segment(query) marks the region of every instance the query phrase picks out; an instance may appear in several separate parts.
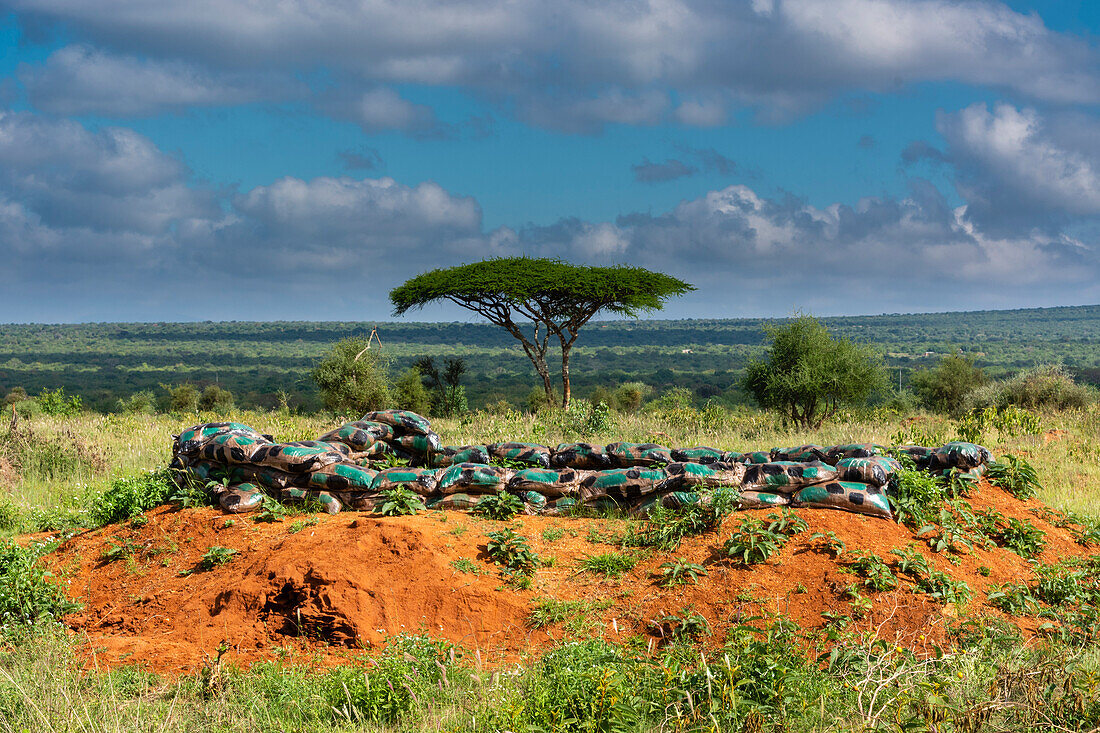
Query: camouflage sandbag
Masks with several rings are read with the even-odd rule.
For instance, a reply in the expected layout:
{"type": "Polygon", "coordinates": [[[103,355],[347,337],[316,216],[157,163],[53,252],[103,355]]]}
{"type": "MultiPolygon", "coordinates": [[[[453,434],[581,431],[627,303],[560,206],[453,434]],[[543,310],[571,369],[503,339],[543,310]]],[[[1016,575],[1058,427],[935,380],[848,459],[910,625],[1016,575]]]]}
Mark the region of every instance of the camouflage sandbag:
{"type": "MultiPolygon", "coordinates": [[[[201,460],[193,460],[186,463],[186,471],[195,478],[204,483],[212,481],[219,481],[230,475],[231,468],[217,462],[201,460]]],[[[230,481],[233,483],[248,483],[248,481],[230,481]]]]}
{"type": "Polygon", "coordinates": [[[442,446],[439,436],[432,431],[426,435],[416,434],[396,437],[388,441],[391,445],[399,450],[418,456],[428,456],[440,450],[442,446]]]}
{"type": "Polygon", "coordinates": [[[669,477],[660,486],[660,491],[676,491],[685,489],[708,488],[723,486],[738,487],[742,482],[746,469],[745,464],[735,463],[712,463],[708,465],[693,463],[676,462],[667,465],[664,469],[669,477]]]}
{"type": "Polygon", "coordinates": [[[382,460],[391,458],[410,459],[412,456],[404,451],[394,447],[390,442],[380,441],[375,443],[364,451],[355,454],[355,460],[382,460]]]}
{"type": "Polygon", "coordinates": [[[659,464],[667,464],[673,462],[671,449],[660,445],[649,443],[639,443],[618,442],[607,445],[605,449],[614,466],[621,468],[652,466],[659,464]]]}
{"type": "Polygon", "coordinates": [[[346,444],[338,442],[320,441],[308,441],[311,443],[316,444],[320,447],[327,446],[332,450],[341,454],[345,459],[349,459],[354,453],[351,447],[346,444]]]}
{"type": "Polygon", "coordinates": [[[293,484],[300,477],[289,473],[253,464],[231,466],[228,473],[230,482],[234,484],[243,483],[251,483],[260,485],[276,492],[293,484]]]}
{"type": "Polygon", "coordinates": [[[488,465],[490,457],[486,445],[470,445],[468,446],[442,446],[439,451],[432,453],[429,460],[429,465],[433,468],[442,468],[449,467],[457,463],[470,463],[488,465]]]}
{"type": "Polygon", "coordinates": [[[739,493],[736,500],[738,509],[746,509],[769,508],[779,506],[786,506],[790,504],[790,495],[762,491],[746,490],[739,493]]]}
{"type": "Polygon", "coordinates": [[[174,436],[173,447],[174,453],[193,457],[206,442],[217,435],[230,434],[252,438],[258,441],[273,441],[272,436],[262,434],[247,425],[234,422],[219,422],[196,425],[181,432],[179,436],[174,436]]]}
{"type": "Polygon", "coordinates": [[[447,495],[437,496],[429,500],[426,505],[428,509],[437,510],[465,510],[472,509],[478,502],[484,498],[484,494],[477,494],[456,493],[447,495]]]}
{"type": "Polygon", "coordinates": [[[638,498],[655,492],[660,484],[667,480],[668,474],[662,469],[632,468],[610,469],[591,473],[581,481],[578,491],[578,497],[586,504],[597,498],[606,496],[621,501],[632,501],[638,498]]]}
{"type": "Polygon", "coordinates": [[[903,445],[897,446],[896,451],[906,454],[913,460],[916,467],[920,469],[926,469],[931,459],[931,455],[936,449],[928,447],[915,445],[903,445]]]}
{"type": "Polygon", "coordinates": [[[305,489],[294,487],[289,487],[280,491],[280,501],[287,503],[312,503],[319,504],[327,514],[338,514],[343,508],[343,503],[335,496],[328,491],[312,489],[305,489]]]}
{"type": "Polygon", "coordinates": [[[536,444],[516,442],[506,442],[488,445],[487,449],[491,459],[516,462],[529,466],[546,468],[550,468],[550,449],[546,446],[536,444]]]}
{"type": "Polygon", "coordinates": [[[553,469],[531,468],[517,471],[507,483],[506,490],[511,494],[521,495],[525,492],[534,491],[549,497],[571,496],[576,494],[582,480],[589,476],[591,472],[572,469],[553,469]]]}
{"type": "Polygon", "coordinates": [[[327,465],[344,461],[342,453],[332,450],[328,444],[315,441],[302,441],[293,443],[275,443],[260,446],[252,455],[252,463],[289,473],[298,474],[313,472],[327,465]]]}
{"type": "Polygon", "coordinates": [[[770,451],[754,451],[742,454],[742,462],[746,464],[761,464],[771,462],[771,455],[770,451]]]}
{"type": "Polygon", "coordinates": [[[721,462],[725,459],[726,452],[717,449],[704,446],[698,446],[691,448],[680,448],[672,450],[671,455],[673,462],[703,464],[703,465],[721,462]]]}
{"type": "Polygon", "coordinates": [[[929,459],[928,469],[936,473],[955,468],[962,470],[968,470],[990,462],[992,457],[988,449],[976,444],[959,441],[947,443],[947,444],[933,451],[929,459]]]}
{"type": "Polygon", "coordinates": [[[572,513],[578,505],[578,500],[574,497],[563,497],[553,500],[549,500],[546,507],[540,512],[544,516],[566,516],[572,513]]]}
{"type": "Polygon", "coordinates": [[[735,451],[724,451],[719,462],[726,463],[741,463],[743,464],[748,462],[745,457],[745,454],[735,451]]]}
{"type": "Polygon", "coordinates": [[[340,492],[359,491],[369,491],[373,490],[374,481],[379,472],[369,468],[359,466],[353,463],[343,462],[327,465],[319,471],[310,473],[308,478],[307,487],[311,489],[340,492]]]}
{"type": "Polygon", "coordinates": [[[824,462],[834,466],[841,460],[845,458],[859,457],[863,458],[886,454],[886,450],[883,446],[875,444],[844,444],[829,447],[826,451],[826,457],[824,462]]]}
{"type": "Polygon", "coordinates": [[[369,412],[360,419],[364,422],[377,422],[392,426],[397,434],[413,434],[428,435],[431,431],[431,426],[428,419],[416,413],[405,410],[384,410],[380,411],[369,412]]]}
{"type": "Polygon", "coordinates": [[[876,456],[868,458],[848,458],[840,460],[836,466],[839,481],[857,482],[870,484],[880,488],[885,487],[893,476],[901,469],[901,465],[894,459],[887,456],[876,456]]]}
{"type": "Polygon", "coordinates": [[[703,495],[697,492],[671,491],[660,496],[659,500],[663,508],[671,510],[679,510],[691,505],[699,504],[703,495]]]}
{"type": "Polygon", "coordinates": [[[523,501],[525,514],[534,516],[541,514],[548,504],[548,497],[537,491],[524,491],[518,497],[523,501]]]}
{"type": "Polygon", "coordinates": [[[393,426],[378,422],[362,421],[353,421],[344,424],[339,428],[322,435],[320,441],[342,443],[347,445],[355,452],[366,451],[376,442],[395,438],[395,431],[393,426]]]}
{"type": "Polygon", "coordinates": [[[257,511],[262,507],[264,499],[267,495],[262,489],[252,484],[246,483],[229,487],[226,491],[222,492],[219,497],[219,504],[224,511],[231,513],[247,513],[257,511]]]}
{"type": "Polygon", "coordinates": [[[265,445],[271,445],[267,441],[249,436],[225,433],[213,437],[206,441],[199,450],[198,455],[201,459],[226,464],[243,464],[250,463],[258,448],[265,445]]]}
{"type": "Polygon", "coordinates": [[[826,448],[822,446],[814,444],[807,444],[802,446],[782,448],[772,448],[771,453],[772,461],[787,461],[809,463],[807,462],[820,461],[825,462],[826,454],[826,448]]]}
{"type": "Polygon", "coordinates": [[[437,480],[440,472],[436,469],[402,467],[389,468],[379,471],[369,487],[370,491],[377,493],[404,487],[413,492],[422,496],[428,496],[435,493],[437,480]]]}
{"type": "Polygon", "coordinates": [[[774,462],[748,465],[742,483],[742,488],[748,490],[761,490],[785,493],[792,493],[806,486],[835,480],[837,476],[836,470],[827,464],[818,461],[809,463],[783,462],[774,462]]]}
{"type": "Polygon", "coordinates": [[[346,509],[350,509],[356,511],[373,512],[386,501],[385,495],[379,492],[367,491],[356,491],[352,492],[341,493],[339,497],[346,509]]]}
{"type": "Polygon", "coordinates": [[[604,451],[604,446],[588,443],[561,443],[553,451],[550,458],[550,468],[569,468],[583,470],[603,470],[611,467],[611,459],[604,451]]]}
{"type": "Polygon", "coordinates": [[[446,469],[442,469],[437,482],[436,489],[442,494],[466,493],[471,494],[494,494],[502,492],[514,474],[513,470],[496,466],[462,463],[446,469]]]}
{"type": "Polygon", "coordinates": [[[835,481],[804,488],[792,497],[791,505],[818,508],[833,508],[867,515],[893,519],[887,495],[878,488],[864,483],[835,481]]]}

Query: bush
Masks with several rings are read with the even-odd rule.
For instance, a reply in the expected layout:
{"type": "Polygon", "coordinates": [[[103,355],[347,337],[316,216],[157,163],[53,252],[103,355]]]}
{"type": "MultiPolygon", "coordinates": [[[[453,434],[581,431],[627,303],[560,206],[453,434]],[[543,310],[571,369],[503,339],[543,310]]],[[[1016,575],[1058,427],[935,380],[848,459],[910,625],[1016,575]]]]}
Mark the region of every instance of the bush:
{"type": "Polygon", "coordinates": [[[199,394],[197,389],[193,385],[185,383],[174,387],[166,386],[165,388],[168,394],[168,402],[167,407],[170,412],[184,414],[197,412],[199,408],[199,394]]]}
{"type": "Polygon", "coordinates": [[[936,366],[930,369],[922,369],[913,374],[912,383],[917,396],[925,406],[938,411],[960,415],[964,408],[964,399],[970,392],[986,383],[987,379],[983,370],[975,366],[973,357],[965,357],[956,349],[949,355],[942,358],[936,366]]]}
{"type": "Polygon", "coordinates": [[[1081,409],[1096,401],[1094,393],[1087,387],[1077,384],[1070,373],[1061,365],[1043,365],[1022,372],[1008,379],[994,382],[970,393],[965,402],[965,407],[970,410],[990,407],[1000,409],[1012,406],[1033,410],[1050,409],[1058,410],[1081,409]]]}
{"type": "Polygon", "coordinates": [[[398,379],[395,383],[393,389],[392,403],[398,408],[408,410],[423,415],[429,414],[430,408],[430,395],[424,386],[420,371],[415,367],[409,367],[398,379]]]}
{"type": "Polygon", "coordinates": [[[424,504],[418,495],[404,486],[400,486],[382,492],[384,500],[375,510],[385,516],[401,516],[414,515],[424,508],[424,504]]]}
{"type": "Polygon", "coordinates": [[[523,503],[515,495],[504,493],[484,496],[471,510],[472,514],[486,518],[501,521],[509,519],[523,510],[523,503]]]}
{"type": "Polygon", "coordinates": [[[646,398],[652,393],[652,387],[642,382],[629,382],[619,386],[613,393],[613,407],[621,412],[634,413],[638,411],[646,398]]]}
{"type": "Polygon", "coordinates": [[[174,494],[177,488],[168,469],[161,469],[156,471],[115,479],[107,491],[93,497],[89,509],[89,516],[96,527],[121,522],[152,508],[167,503],[174,494]]]}
{"type": "Polygon", "coordinates": [[[231,392],[217,385],[209,385],[203,390],[198,402],[199,409],[206,411],[210,411],[225,415],[234,409],[234,400],[231,392]]]}
{"type": "Polygon", "coordinates": [[[118,400],[116,406],[119,412],[130,414],[151,414],[155,413],[155,398],[151,391],[143,390],[133,394],[128,398],[118,400]]]}
{"type": "Polygon", "coordinates": [[[40,545],[32,545],[25,548],[10,540],[0,541],[0,627],[5,631],[12,631],[15,627],[30,625],[43,618],[58,618],[77,609],[77,605],[67,600],[52,574],[37,563],[44,547],[40,545]]]}
{"type": "Polygon", "coordinates": [[[81,398],[75,395],[66,395],[63,388],[58,388],[52,391],[44,388],[35,399],[44,414],[57,417],[73,417],[81,414],[83,410],[81,398]]]}
{"type": "Polygon", "coordinates": [[[312,378],[318,386],[325,407],[341,415],[360,415],[366,412],[386,408],[390,404],[391,388],[387,372],[389,361],[378,348],[368,349],[368,340],[360,336],[342,340],[333,346],[311,373],[312,378]]]}

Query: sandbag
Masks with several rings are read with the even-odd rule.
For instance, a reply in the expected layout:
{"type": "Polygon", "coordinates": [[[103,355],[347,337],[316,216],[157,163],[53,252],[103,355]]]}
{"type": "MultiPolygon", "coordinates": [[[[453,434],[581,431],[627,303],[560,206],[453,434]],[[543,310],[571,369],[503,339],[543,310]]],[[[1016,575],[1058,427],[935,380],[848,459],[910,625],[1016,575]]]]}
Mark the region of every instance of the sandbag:
{"type": "Polygon", "coordinates": [[[280,500],[285,503],[302,503],[311,502],[320,504],[327,514],[338,514],[343,508],[343,503],[335,496],[328,491],[312,489],[304,489],[296,487],[289,487],[280,491],[280,500]]]}
{"type": "Polygon", "coordinates": [[[827,464],[818,461],[809,463],[783,462],[774,462],[748,465],[742,483],[742,488],[748,490],[764,490],[785,493],[792,493],[806,486],[835,480],[837,476],[836,470],[827,464]]]}
{"type": "Polygon", "coordinates": [[[340,427],[321,436],[320,440],[327,442],[338,442],[348,445],[355,452],[367,451],[375,442],[391,439],[395,437],[395,431],[392,425],[377,422],[365,421],[353,421],[344,424],[340,427]]]}
{"type": "Polygon", "coordinates": [[[371,491],[367,491],[358,491],[342,493],[339,497],[346,509],[358,511],[372,512],[386,501],[384,493],[371,491]]]}
{"type": "Polygon", "coordinates": [[[525,492],[534,491],[549,497],[571,496],[576,494],[582,480],[588,476],[590,472],[571,469],[551,469],[532,468],[516,471],[505,487],[509,493],[521,495],[525,492]]]}
{"type": "Polygon", "coordinates": [[[824,462],[834,466],[841,460],[845,458],[858,457],[866,458],[886,454],[886,450],[883,446],[875,444],[843,444],[829,447],[826,451],[826,457],[824,462]]]}
{"type": "Polygon", "coordinates": [[[742,462],[749,464],[761,464],[771,462],[771,455],[770,451],[754,451],[742,454],[742,462]]]}
{"type": "MultiPolygon", "coordinates": [[[[215,481],[219,481],[229,475],[230,468],[221,463],[197,459],[186,462],[186,471],[193,476],[204,483],[215,481]]],[[[236,481],[231,479],[232,483],[248,483],[248,481],[236,481]]]]}
{"type": "Polygon", "coordinates": [[[544,516],[565,516],[570,514],[575,510],[578,505],[578,500],[574,497],[562,497],[557,499],[549,500],[546,506],[541,513],[544,516]]]}
{"type": "Polygon", "coordinates": [[[550,458],[550,467],[555,468],[568,468],[584,470],[603,470],[611,467],[611,458],[604,452],[604,446],[588,443],[561,443],[553,451],[550,458]]]}
{"type": "Polygon", "coordinates": [[[443,494],[467,493],[472,494],[496,494],[502,491],[515,473],[513,470],[501,467],[462,463],[441,470],[436,486],[437,491],[443,494]]]}
{"type": "Polygon", "coordinates": [[[490,459],[487,447],[483,445],[471,445],[467,446],[442,446],[438,451],[431,454],[428,465],[433,468],[442,468],[449,467],[457,463],[468,463],[488,465],[490,459]]]}
{"type": "Polygon", "coordinates": [[[700,503],[702,495],[697,492],[672,491],[661,495],[659,499],[662,507],[671,510],[678,510],[690,505],[694,505],[700,503]]]}
{"type": "Polygon", "coordinates": [[[887,456],[876,456],[868,458],[846,458],[839,461],[836,466],[838,480],[842,481],[866,483],[881,488],[886,486],[894,475],[901,470],[901,465],[894,459],[887,456]]]}
{"type": "Polygon", "coordinates": [[[328,444],[315,441],[301,441],[292,443],[277,443],[262,445],[252,455],[252,463],[294,474],[306,473],[318,470],[324,466],[343,461],[344,457],[341,453],[333,450],[328,444]]]}
{"type": "Polygon", "coordinates": [[[369,468],[359,466],[353,463],[343,462],[328,465],[315,472],[310,472],[306,487],[313,489],[342,492],[355,491],[368,491],[373,490],[374,481],[379,472],[369,468]]]}
{"type": "Polygon", "coordinates": [[[241,423],[231,422],[218,422],[195,425],[181,432],[178,436],[174,436],[173,445],[173,453],[189,456],[194,456],[206,442],[217,435],[230,434],[251,438],[257,441],[273,441],[272,436],[262,434],[250,427],[241,423]]]}
{"type": "Polygon", "coordinates": [[[937,473],[954,468],[966,470],[989,463],[992,457],[988,449],[976,444],[960,441],[953,441],[937,449],[931,454],[928,466],[929,470],[937,473]]]}
{"type": "Polygon", "coordinates": [[[530,515],[536,515],[541,514],[548,504],[548,497],[537,491],[525,491],[520,494],[519,498],[523,501],[525,514],[530,515]]]}
{"type": "Polygon", "coordinates": [[[528,466],[546,468],[550,468],[550,449],[546,446],[537,444],[516,442],[505,442],[487,445],[487,449],[491,459],[517,462],[528,466]]]}
{"type": "Polygon", "coordinates": [[[276,492],[291,485],[301,477],[281,471],[263,466],[252,464],[229,466],[228,475],[232,484],[249,483],[257,484],[276,492]]]}
{"type": "Polygon", "coordinates": [[[833,508],[867,515],[892,519],[892,513],[887,495],[878,488],[864,483],[840,481],[835,481],[804,488],[792,497],[791,505],[819,508],[833,508]]]}
{"type": "Polygon", "coordinates": [[[352,448],[344,443],[338,442],[334,442],[319,440],[321,441],[308,441],[311,443],[315,443],[319,447],[327,446],[332,450],[341,454],[345,460],[350,458],[354,452],[352,448]]]}
{"type": "Polygon", "coordinates": [[[594,472],[582,480],[578,489],[578,497],[586,504],[597,498],[606,496],[620,501],[630,501],[655,492],[658,486],[668,478],[668,474],[662,469],[632,468],[611,469],[594,472]]]}
{"type": "Polygon", "coordinates": [[[428,419],[416,413],[405,410],[383,410],[366,413],[360,420],[366,422],[377,422],[392,426],[398,435],[409,434],[428,435],[431,431],[431,426],[428,419]]]}
{"type": "Polygon", "coordinates": [[[671,449],[660,445],[649,443],[639,443],[617,442],[606,445],[605,449],[614,466],[622,468],[645,466],[653,466],[657,464],[667,464],[673,462],[671,449]]]}
{"type": "Polygon", "coordinates": [[[724,451],[719,462],[726,463],[741,463],[743,464],[748,462],[745,458],[745,454],[735,451],[724,451]]]}
{"type": "Polygon", "coordinates": [[[214,436],[206,441],[199,450],[198,455],[203,460],[219,462],[225,464],[243,464],[250,463],[258,448],[264,445],[271,445],[267,441],[249,436],[227,433],[214,436]]]}
{"type": "Polygon", "coordinates": [[[387,442],[397,449],[419,456],[428,456],[440,450],[442,446],[439,436],[432,431],[427,434],[416,434],[400,436],[390,439],[387,442]]]}
{"type": "Polygon", "coordinates": [[[224,511],[231,513],[247,513],[257,511],[262,507],[266,493],[260,488],[252,484],[246,483],[229,487],[226,491],[222,492],[219,497],[219,504],[224,511]]]}
{"type": "Polygon", "coordinates": [[[789,495],[770,492],[750,490],[744,490],[739,493],[737,497],[737,503],[738,509],[746,509],[769,508],[779,506],[788,506],[791,500],[789,495]]]}
{"type": "Polygon", "coordinates": [[[676,491],[684,489],[705,488],[710,488],[722,486],[737,487],[741,484],[746,471],[745,465],[738,463],[712,463],[708,465],[693,463],[676,462],[667,465],[664,469],[669,477],[661,484],[660,491],[676,491]]]}
{"type": "Polygon", "coordinates": [[[802,446],[783,448],[773,448],[770,453],[773,462],[778,461],[786,461],[806,463],[816,461],[825,462],[826,456],[826,448],[822,446],[814,444],[800,445],[802,446]]]}
{"type": "Polygon", "coordinates": [[[437,510],[467,510],[473,508],[480,500],[484,498],[484,494],[477,494],[456,493],[452,494],[437,496],[429,500],[426,506],[428,509],[437,510]]]}
{"type": "Polygon", "coordinates": [[[428,496],[436,492],[436,485],[440,470],[433,469],[405,467],[401,466],[384,469],[378,472],[368,489],[375,493],[396,489],[403,486],[409,490],[423,496],[428,496]]]}
{"type": "Polygon", "coordinates": [[[726,452],[717,449],[704,446],[699,446],[691,448],[680,448],[672,450],[671,455],[673,462],[702,464],[703,465],[720,462],[724,460],[726,452]]]}

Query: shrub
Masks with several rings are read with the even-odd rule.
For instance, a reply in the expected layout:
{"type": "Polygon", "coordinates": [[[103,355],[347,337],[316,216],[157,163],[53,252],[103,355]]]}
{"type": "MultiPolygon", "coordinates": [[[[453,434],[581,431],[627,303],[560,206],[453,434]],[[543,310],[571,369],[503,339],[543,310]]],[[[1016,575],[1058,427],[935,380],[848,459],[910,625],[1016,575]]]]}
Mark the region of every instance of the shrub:
{"type": "Polygon", "coordinates": [[[1039,482],[1037,473],[1027,460],[1012,455],[1006,455],[999,461],[991,463],[988,467],[986,475],[990,482],[1014,495],[1019,499],[1024,500],[1031,498],[1042,488],[1039,482]]]}
{"type": "Polygon", "coordinates": [[[431,399],[428,391],[424,386],[420,370],[415,366],[408,369],[394,382],[391,400],[392,404],[402,409],[406,409],[422,415],[429,415],[431,399]]]}
{"type": "Polygon", "coordinates": [[[95,527],[125,521],[136,515],[155,507],[167,503],[176,490],[176,486],[167,468],[159,470],[115,479],[104,493],[93,496],[89,508],[89,515],[95,527]]]}
{"type": "Polygon", "coordinates": [[[531,550],[525,538],[519,535],[512,530],[502,530],[485,535],[489,540],[486,547],[488,556],[495,562],[515,571],[526,572],[534,570],[539,564],[539,556],[531,550]]]}
{"type": "Polygon", "coordinates": [[[629,535],[626,542],[638,546],[649,546],[668,552],[676,550],[685,537],[717,530],[725,518],[731,514],[735,507],[737,491],[719,488],[715,490],[709,502],[700,501],[677,510],[666,509],[659,504],[654,506],[642,531],[629,535]]]}
{"type": "Polygon", "coordinates": [[[896,484],[889,497],[894,514],[898,522],[915,529],[929,522],[947,497],[945,487],[931,475],[925,472],[911,469],[903,469],[896,474],[896,484]]]}
{"type": "Polygon", "coordinates": [[[132,394],[127,398],[118,400],[116,406],[119,412],[130,414],[153,414],[156,410],[155,399],[153,393],[147,390],[143,390],[132,394]]]}
{"type": "Polygon", "coordinates": [[[897,585],[896,576],[886,563],[879,557],[872,553],[861,553],[848,566],[851,570],[863,579],[862,585],[870,590],[879,592],[894,589],[897,585]]]}
{"type": "Polygon", "coordinates": [[[403,486],[383,491],[384,502],[375,509],[384,516],[393,516],[414,515],[419,511],[424,509],[423,503],[419,496],[403,486]]]}
{"type": "Polygon", "coordinates": [[[598,573],[611,577],[618,576],[633,569],[637,562],[635,557],[620,552],[610,552],[586,557],[580,561],[579,566],[582,571],[598,573]]]}
{"type": "Polygon", "coordinates": [[[471,513],[485,518],[502,521],[509,519],[523,510],[523,504],[517,496],[506,493],[485,496],[471,509],[471,513]]]}
{"type": "Polygon", "coordinates": [[[690,562],[683,558],[676,558],[676,560],[663,563],[660,567],[661,571],[661,584],[666,587],[670,587],[680,584],[686,584],[689,580],[693,583],[697,583],[698,576],[708,574],[706,568],[699,564],[690,562]]]}
{"type": "Polygon", "coordinates": [[[1087,387],[1077,384],[1071,374],[1061,365],[1043,365],[1024,371],[1008,379],[992,383],[968,395],[965,405],[967,409],[977,409],[991,407],[1001,409],[1011,406],[1021,407],[1031,410],[1053,409],[1057,410],[1082,409],[1095,401],[1095,395],[1087,387]]]}
{"type": "Polygon", "coordinates": [[[731,559],[744,565],[757,564],[765,561],[781,548],[788,538],[784,535],[771,530],[762,520],[750,517],[745,517],[739,527],[723,544],[723,553],[731,559]]]}
{"type": "Polygon", "coordinates": [[[239,552],[233,549],[219,546],[211,546],[202,557],[199,564],[202,569],[209,571],[221,565],[227,564],[232,561],[233,557],[239,552]]]}
{"type": "Polygon", "coordinates": [[[11,631],[17,627],[32,624],[43,618],[58,618],[79,608],[77,604],[68,601],[53,575],[37,563],[44,546],[33,544],[25,548],[10,540],[0,541],[0,627],[5,631],[11,631]]]}
{"type": "Polygon", "coordinates": [[[652,386],[642,382],[628,382],[619,386],[613,393],[613,405],[617,410],[628,413],[634,413],[638,411],[644,401],[652,392],[652,386]]]}
{"type": "Polygon", "coordinates": [[[197,389],[193,385],[185,383],[173,387],[169,386],[165,386],[168,396],[168,410],[173,413],[179,413],[184,414],[197,412],[199,408],[199,394],[197,389]]]}
{"type": "Polygon", "coordinates": [[[220,414],[227,414],[233,411],[234,407],[234,400],[231,392],[217,385],[209,385],[203,391],[199,398],[199,409],[206,411],[211,411],[220,414]]]}
{"type": "Polygon", "coordinates": [[[52,391],[44,388],[35,399],[44,414],[57,417],[73,417],[81,414],[83,410],[83,405],[80,397],[75,395],[66,395],[63,388],[58,388],[52,391]]]}
{"type": "Polygon", "coordinates": [[[325,407],[339,414],[348,415],[360,415],[368,411],[382,409],[389,405],[391,389],[387,372],[389,361],[378,348],[369,349],[367,338],[355,337],[342,340],[333,346],[311,373],[312,378],[318,386],[325,407]]]}
{"type": "Polygon", "coordinates": [[[965,357],[956,349],[949,355],[942,357],[935,367],[916,371],[912,377],[914,391],[923,404],[931,409],[946,413],[959,414],[964,410],[964,399],[970,392],[986,383],[987,379],[983,370],[975,366],[973,357],[965,357]]]}

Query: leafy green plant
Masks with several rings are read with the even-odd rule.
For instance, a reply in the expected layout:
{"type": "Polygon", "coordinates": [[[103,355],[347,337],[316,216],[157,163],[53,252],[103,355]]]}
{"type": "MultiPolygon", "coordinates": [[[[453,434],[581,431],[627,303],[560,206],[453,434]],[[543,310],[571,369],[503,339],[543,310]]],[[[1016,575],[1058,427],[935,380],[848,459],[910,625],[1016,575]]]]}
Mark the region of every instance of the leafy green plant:
{"type": "Polygon", "coordinates": [[[618,552],[611,552],[586,557],[580,561],[579,566],[581,571],[597,573],[610,577],[618,576],[633,569],[637,562],[637,558],[627,554],[618,552]]]}
{"type": "Polygon", "coordinates": [[[100,560],[107,564],[123,560],[132,559],[139,546],[131,540],[116,537],[108,541],[107,545],[100,555],[100,560]]]}
{"type": "Polygon", "coordinates": [[[290,525],[287,530],[289,534],[295,534],[308,527],[315,526],[320,522],[316,516],[312,516],[304,519],[297,520],[290,525]]]}
{"type": "Polygon", "coordinates": [[[559,527],[547,528],[542,533],[542,538],[545,542],[550,543],[556,542],[559,539],[564,536],[565,530],[559,527]]]}
{"type": "Polygon", "coordinates": [[[485,572],[481,567],[471,560],[467,558],[458,558],[450,563],[451,567],[460,572],[469,574],[480,575],[485,572]]]}
{"type": "Polygon", "coordinates": [[[517,497],[508,493],[497,494],[485,496],[471,509],[471,513],[485,518],[504,521],[523,511],[523,502],[517,497]]]}
{"type": "Polygon", "coordinates": [[[768,528],[769,531],[789,537],[802,533],[808,529],[808,525],[804,520],[789,509],[783,509],[778,513],[772,512],[765,516],[769,523],[768,528]]]}
{"type": "Polygon", "coordinates": [[[932,570],[925,577],[918,580],[917,587],[930,596],[942,602],[950,602],[957,603],[964,602],[971,597],[971,590],[964,580],[954,581],[944,572],[932,570]]]}
{"type": "Polygon", "coordinates": [[[1034,557],[1040,554],[1045,547],[1045,532],[1037,528],[1028,521],[1013,518],[1007,520],[1006,524],[998,531],[997,538],[999,542],[1021,556],[1027,558],[1034,557]]]}
{"type": "Polygon", "coordinates": [[[1004,612],[1016,616],[1031,615],[1039,611],[1038,601],[1026,584],[1009,582],[1002,585],[992,587],[987,594],[987,599],[990,603],[1004,612]]]}
{"type": "Polygon", "coordinates": [[[662,636],[666,636],[678,641],[697,640],[702,636],[711,634],[711,628],[709,623],[701,614],[684,608],[679,614],[665,614],[653,620],[652,624],[662,636]]]}
{"type": "Polygon", "coordinates": [[[374,510],[385,516],[397,516],[414,515],[425,508],[420,497],[403,485],[397,487],[383,491],[383,502],[374,510]]]}
{"type": "Polygon", "coordinates": [[[672,552],[678,548],[685,537],[697,535],[717,530],[725,519],[733,512],[736,505],[737,490],[720,488],[714,491],[708,501],[700,501],[677,510],[666,509],[658,503],[652,510],[642,531],[630,534],[625,542],[633,545],[654,547],[666,552],[672,552]]]}
{"type": "Polygon", "coordinates": [[[668,587],[685,584],[690,580],[693,584],[697,582],[698,576],[708,574],[706,568],[699,564],[693,563],[681,557],[661,564],[661,585],[668,587]]]}
{"type": "Polygon", "coordinates": [[[18,627],[32,624],[43,618],[57,619],[78,609],[79,605],[68,600],[55,576],[39,564],[39,557],[48,549],[46,545],[34,542],[24,548],[12,540],[2,540],[0,544],[0,630],[13,630],[18,627]]]}
{"type": "Polygon", "coordinates": [[[168,468],[114,479],[107,490],[99,494],[90,495],[89,516],[96,527],[124,521],[155,507],[167,503],[177,488],[168,468]]]}
{"type": "Polygon", "coordinates": [[[228,564],[239,551],[233,549],[219,546],[211,546],[201,558],[199,565],[201,569],[208,571],[222,565],[228,564]]]}
{"type": "Polygon", "coordinates": [[[839,559],[846,549],[846,543],[837,536],[834,531],[829,531],[825,532],[816,532],[810,535],[809,540],[812,542],[816,540],[820,540],[819,545],[835,559],[839,559]]]}
{"type": "Polygon", "coordinates": [[[958,497],[969,496],[976,486],[978,482],[978,476],[958,468],[950,468],[942,477],[942,481],[944,485],[947,495],[951,497],[958,497]]]}
{"type": "Polygon", "coordinates": [[[741,564],[748,565],[764,562],[782,547],[787,540],[786,536],[768,529],[770,525],[759,519],[747,517],[742,520],[738,528],[724,543],[722,549],[724,555],[741,564]]]}
{"type": "Polygon", "coordinates": [[[1012,494],[1019,499],[1024,500],[1031,498],[1042,488],[1036,470],[1024,459],[1010,454],[1002,457],[1000,461],[989,464],[986,475],[990,482],[1012,494]]]}
{"type": "Polygon", "coordinates": [[[897,587],[897,579],[890,567],[879,557],[872,553],[860,553],[847,567],[863,579],[862,586],[874,591],[886,591],[897,587]]]}
{"type": "Polygon", "coordinates": [[[262,507],[260,511],[253,516],[253,522],[258,523],[279,523],[288,516],[288,512],[285,506],[277,500],[269,496],[264,496],[262,502],[262,507]]]}
{"type": "Polygon", "coordinates": [[[890,501],[896,520],[912,529],[927,524],[939,509],[946,498],[945,488],[929,474],[923,471],[903,469],[896,474],[896,484],[893,491],[889,496],[890,501]]]}
{"type": "Polygon", "coordinates": [[[910,546],[903,549],[897,549],[891,550],[891,554],[893,554],[899,558],[896,564],[899,571],[914,578],[919,578],[927,576],[931,571],[931,567],[926,558],[914,546],[910,546]]]}
{"type": "Polygon", "coordinates": [[[489,533],[485,536],[490,540],[487,544],[487,554],[493,561],[510,569],[527,572],[534,570],[539,565],[539,557],[529,546],[526,539],[512,530],[508,529],[489,533]]]}

